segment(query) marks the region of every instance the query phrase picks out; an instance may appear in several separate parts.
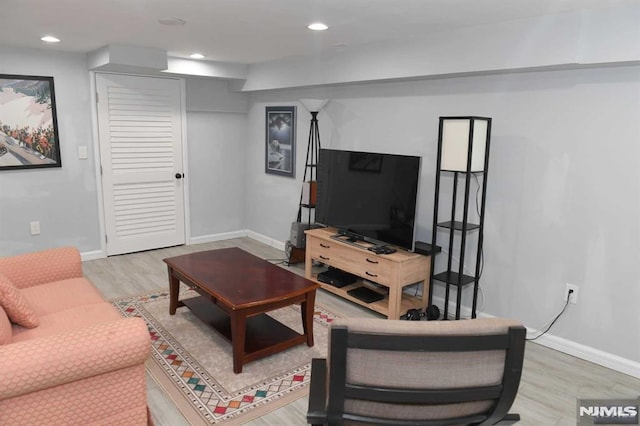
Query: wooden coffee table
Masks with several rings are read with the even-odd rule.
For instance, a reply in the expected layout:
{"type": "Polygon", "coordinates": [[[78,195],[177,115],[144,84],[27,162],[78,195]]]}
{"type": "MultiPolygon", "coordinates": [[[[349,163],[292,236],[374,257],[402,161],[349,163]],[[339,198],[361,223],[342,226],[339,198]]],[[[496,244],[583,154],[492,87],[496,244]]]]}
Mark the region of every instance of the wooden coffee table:
{"type": "Polygon", "coordinates": [[[232,343],[234,373],[241,373],[243,364],[287,349],[305,342],[309,347],[313,346],[313,320],[315,293],[319,285],[313,282],[237,248],[228,248],[200,252],[164,259],[168,267],[170,294],[170,314],[174,315],[178,307],[186,306],[201,320],[211,325],[232,343]],[[301,304],[303,334],[298,333],[267,315],[267,312],[297,303],[301,304]],[[199,293],[200,297],[178,300],[181,281],[199,293]]]}

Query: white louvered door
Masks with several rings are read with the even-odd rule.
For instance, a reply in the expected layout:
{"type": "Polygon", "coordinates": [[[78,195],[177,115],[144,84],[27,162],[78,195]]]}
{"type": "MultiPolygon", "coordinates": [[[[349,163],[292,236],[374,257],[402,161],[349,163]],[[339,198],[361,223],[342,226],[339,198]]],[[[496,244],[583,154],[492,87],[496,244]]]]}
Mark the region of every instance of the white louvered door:
{"type": "Polygon", "coordinates": [[[181,81],[174,79],[104,74],[96,74],[97,108],[107,244],[107,256],[176,245],[185,244],[184,185],[182,159],[182,118],[181,81]]]}

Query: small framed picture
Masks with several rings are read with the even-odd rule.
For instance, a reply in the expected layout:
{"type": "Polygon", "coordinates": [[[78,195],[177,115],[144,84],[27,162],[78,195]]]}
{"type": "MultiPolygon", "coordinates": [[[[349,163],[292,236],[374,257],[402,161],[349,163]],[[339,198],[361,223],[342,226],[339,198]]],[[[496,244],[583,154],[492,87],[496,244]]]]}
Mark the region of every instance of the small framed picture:
{"type": "Polygon", "coordinates": [[[295,138],[296,106],[281,106],[279,107],[266,107],[266,129],[265,152],[265,173],[276,174],[295,178],[295,138]]]}
{"type": "Polygon", "coordinates": [[[0,74],[0,170],[43,168],[52,167],[61,167],[60,151],[53,77],[43,77],[0,74]]]}

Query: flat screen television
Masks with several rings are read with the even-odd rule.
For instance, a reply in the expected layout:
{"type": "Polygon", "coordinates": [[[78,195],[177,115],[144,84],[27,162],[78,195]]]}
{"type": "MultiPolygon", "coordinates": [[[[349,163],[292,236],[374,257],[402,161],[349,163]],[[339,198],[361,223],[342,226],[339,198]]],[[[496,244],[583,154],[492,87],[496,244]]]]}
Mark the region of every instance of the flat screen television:
{"type": "Polygon", "coordinates": [[[317,195],[315,215],[316,223],[337,228],[339,232],[350,237],[381,245],[387,244],[397,246],[411,251],[414,247],[417,198],[420,175],[421,157],[379,153],[326,149],[321,149],[318,157],[317,174],[317,195]]]}

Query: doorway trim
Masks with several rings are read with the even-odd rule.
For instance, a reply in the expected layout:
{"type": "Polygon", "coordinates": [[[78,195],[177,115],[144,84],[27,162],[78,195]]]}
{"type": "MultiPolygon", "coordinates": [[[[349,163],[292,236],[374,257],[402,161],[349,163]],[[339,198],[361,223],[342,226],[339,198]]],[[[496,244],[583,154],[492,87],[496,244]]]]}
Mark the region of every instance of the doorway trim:
{"type": "MultiPolygon", "coordinates": [[[[94,168],[96,179],[96,196],[98,204],[99,231],[100,249],[98,252],[93,252],[83,255],[82,260],[91,260],[107,257],[105,206],[101,168],[100,145],[98,122],[97,93],[96,74],[112,74],[139,77],[170,78],[165,76],[138,74],[128,74],[112,72],[97,71],[89,71],[89,75],[92,129],[94,161],[94,168]]],[[[184,186],[183,196],[184,210],[184,215],[185,245],[191,245],[190,219],[189,188],[190,172],[188,166],[187,114],[186,105],[186,83],[184,78],[170,77],[179,81],[181,92],[181,122],[182,150],[183,173],[185,177],[182,182],[184,186]]]]}

